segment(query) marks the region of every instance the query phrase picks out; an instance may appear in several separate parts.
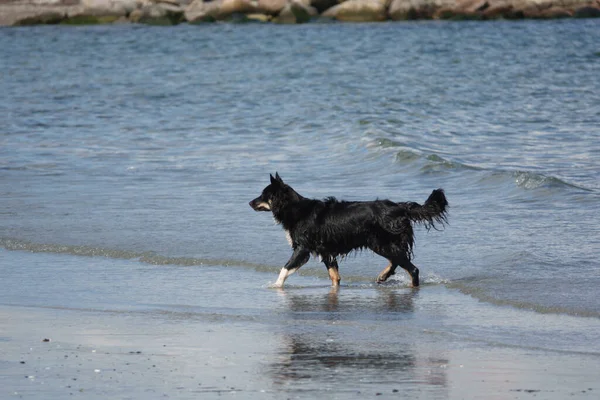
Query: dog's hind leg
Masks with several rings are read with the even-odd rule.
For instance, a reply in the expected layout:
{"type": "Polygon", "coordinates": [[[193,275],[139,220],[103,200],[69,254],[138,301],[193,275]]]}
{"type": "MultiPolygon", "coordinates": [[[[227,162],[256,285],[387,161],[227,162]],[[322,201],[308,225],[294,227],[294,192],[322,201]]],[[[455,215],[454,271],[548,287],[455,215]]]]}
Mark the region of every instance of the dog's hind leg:
{"type": "Polygon", "coordinates": [[[397,267],[397,264],[393,263],[390,259],[387,267],[382,270],[382,271],[377,278],[377,283],[382,283],[386,281],[389,277],[395,274],[395,271],[397,267]]]}
{"type": "Polygon", "coordinates": [[[286,279],[308,261],[310,257],[310,252],[302,248],[296,248],[288,261],[285,265],[281,270],[279,276],[277,280],[273,286],[275,287],[282,288],[286,279]]]}
{"type": "Polygon", "coordinates": [[[399,261],[399,265],[408,272],[411,277],[412,281],[412,286],[414,287],[418,287],[420,283],[419,280],[419,269],[406,257],[402,257],[399,261]]]}
{"type": "Polygon", "coordinates": [[[406,270],[410,276],[412,281],[412,287],[419,287],[419,271],[417,267],[405,256],[396,256],[394,257],[386,257],[389,261],[388,266],[378,275],[377,282],[380,283],[385,282],[390,276],[395,274],[395,269],[399,266],[406,270]]]}
{"type": "Polygon", "coordinates": [[[379,247],[370,247],[374,252],[389,260],[389,264],[379,275],[376,282],[381,283],[385,281],[391,276],[395,274],[396,267],[400,266],[408,272],[411,277],[413,287],[419,287],[419,270],[415,265],[411,263],[408,255],[404,249],[395,245],[383,248],[379,247]]]}
{"type": "Polygon", "coordinates": [[[332,260],[324,260],[324,263],[328,270],[329,276],[332,282],[332,286],[335,287],[339,286],[339,285],[341,278],[338,271],[338,266],[337,261],[334,257],[332,260]]]}

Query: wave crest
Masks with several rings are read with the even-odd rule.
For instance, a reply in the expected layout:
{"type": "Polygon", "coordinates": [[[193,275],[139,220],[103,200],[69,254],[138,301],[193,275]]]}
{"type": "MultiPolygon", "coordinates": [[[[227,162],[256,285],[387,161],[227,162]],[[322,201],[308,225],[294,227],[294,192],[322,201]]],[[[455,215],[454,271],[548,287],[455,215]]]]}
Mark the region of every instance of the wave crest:
{"type": "Polygon", "coordinates": [[[564,179],[554,176],[534,171],[507,169],[486,166],[474,165],[465,162],[447,158],[435,153],[428,153],[411,147],[405,143],[386,138],[377,138],[371,141],[370,147],[375,147],[383,151],[394,151],[394,160],[396,164],[405,167],[412,167],[418,169],[420,173],[426,174],[437,173],[447,173],[453,171],[474,171],[483,173],[484,177],[480,181],[484,182],[491,179],[495,181],[499,178],[511,182],[518,188],[529,190],[541,188],[560,189],[574,189],[589,192],[596,192],[593,189],[572,183],[564,179]]]}

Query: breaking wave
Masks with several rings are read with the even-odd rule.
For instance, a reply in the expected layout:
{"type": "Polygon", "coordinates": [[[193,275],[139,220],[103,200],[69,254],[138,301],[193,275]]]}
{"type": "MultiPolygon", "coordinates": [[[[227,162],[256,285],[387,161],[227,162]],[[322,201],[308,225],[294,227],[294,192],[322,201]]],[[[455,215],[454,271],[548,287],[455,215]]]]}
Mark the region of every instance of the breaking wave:
{"type": "Polygon", "coordinates": [[[142,263],[153,265],[196,266],[234,266],[246,267],[265,272],[278,271],[280,267],[266,265],[238,260],[224,259],[217,259],[193,257],[173,257],[165,256],[151,252],[139,252],[81,245],[41,244],[23,240],[11,238],[0,238],[0,247],[13,251],[21,251],[37,253],[45,253],[64,254],[87,257],[103,257],[115,259],[133,260],[137,260],[142,263]]]}
{"type": "Polygon", "coordinates": [[[509,182],[517,188],[528,190],[541,188],[579,190],[589,192],[596,192],[596,189],[573,183],[555,176],[533,171],[476,165],[443,157],[438,154],[414,149],[404,143],[385,138],[377,138],[370,141],[367,147],[373,147],[385,151],[392,151],[394,155],[394,160],[397,165],[416,168],[423,174],[436,173],[442,173],[454,171],[470,171],[482,173],[481,182],[502,180],[509,182]]]}

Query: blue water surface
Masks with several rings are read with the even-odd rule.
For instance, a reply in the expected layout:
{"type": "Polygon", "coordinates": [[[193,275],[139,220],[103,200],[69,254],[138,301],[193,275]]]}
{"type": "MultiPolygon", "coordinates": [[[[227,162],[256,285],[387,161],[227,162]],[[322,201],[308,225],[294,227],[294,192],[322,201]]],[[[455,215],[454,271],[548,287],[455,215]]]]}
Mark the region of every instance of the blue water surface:
{"type": "MultiPolygon", "coordinates": [[[[442,232],[418,228],[415,262],[428,280],[487,302],[539,312],[599,317],[600,253],[600,78],[600,20],[561,21],[425,22],[366,24],[313,24],[293,26],[220,24],[170,27],[122,26],[70,27],[53,26],[0,29],[0,243],[5,249],[133,259],[142,263],[247,268],[271,281],[291,253],[283,234],[268,215],[254,213],[247,205],[268,182],[268,174],[276,171],[302,195],[319,198],[329,196],[354,200],[389,198],[398,201],[424,201],[433,188],[444,187],[450,203],[450,225],[442,232]]],[[[371,283],[386,261],[365,253],[342,261],[342,284],[371,283]]],[[[302,271],[327,283],[325,268],[313,261],[302,271]]],[[[407,285],[406,277],[399,276],[394,284],[407,285]]]]}

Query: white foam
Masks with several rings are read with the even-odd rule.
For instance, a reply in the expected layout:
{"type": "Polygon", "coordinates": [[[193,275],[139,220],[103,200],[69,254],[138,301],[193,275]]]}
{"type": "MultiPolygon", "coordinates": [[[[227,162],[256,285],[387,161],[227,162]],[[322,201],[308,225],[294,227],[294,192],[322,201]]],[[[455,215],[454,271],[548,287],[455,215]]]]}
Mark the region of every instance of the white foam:
{"type": "MultiPolygon", "coordinates": [[[[420,285],[440,285],[449,283],[449,280],[442,277],[432,272],[428,272],[420,277],[420,285]]],[[[394,275],[388,279],[388,282],[393,282],[399,285],[408,286],[412,286],[412,281],[409,275],[399,268],[394,275]]]]}

